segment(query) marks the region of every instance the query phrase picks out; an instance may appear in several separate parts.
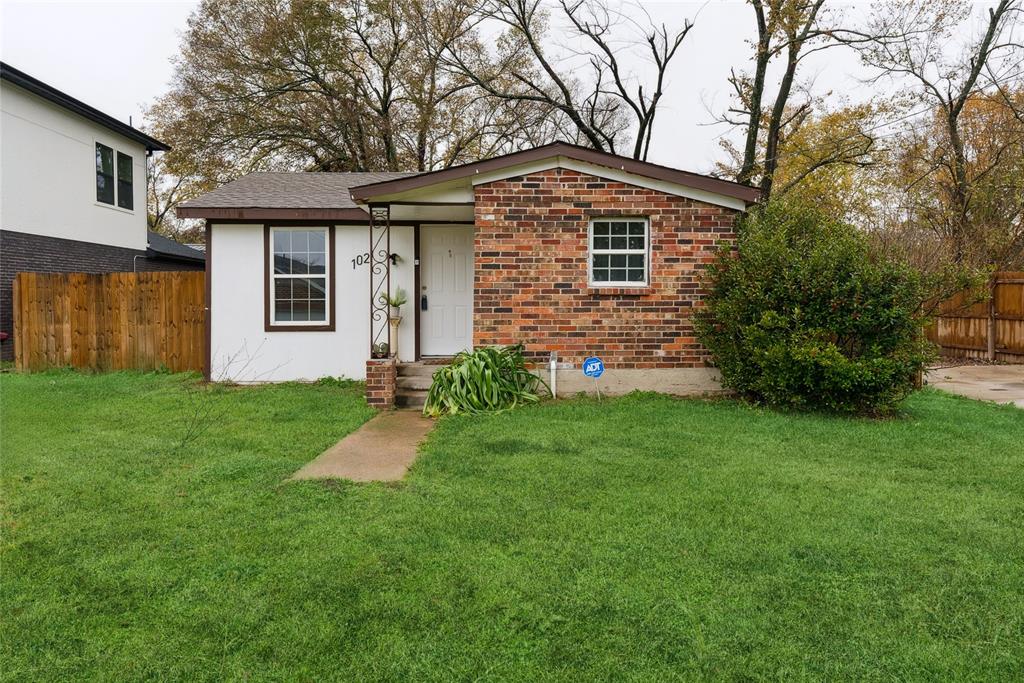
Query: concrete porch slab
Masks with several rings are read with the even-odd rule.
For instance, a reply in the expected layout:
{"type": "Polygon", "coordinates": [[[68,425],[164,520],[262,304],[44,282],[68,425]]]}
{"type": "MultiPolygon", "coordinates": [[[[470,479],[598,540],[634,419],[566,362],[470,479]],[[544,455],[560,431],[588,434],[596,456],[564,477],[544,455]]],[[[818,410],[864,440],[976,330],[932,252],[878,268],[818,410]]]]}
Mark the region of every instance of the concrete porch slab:
{"type": "Polygon", "coordinates": [[[383,481],[396,481],[402,479],[416,457],[418,447],[433,426],[433,421],[416,411],[387,411],[377,415],[293,474],[291,480],[326,479],[347,479],[358,482],[383,481]]]}
{"type": "Polygon", "coordinates": [[[965,365],[930,369],[925,376],[927,384],[946,391],[976,399],[1011,404],[1024,409],[1024,365],[965,365]]]}

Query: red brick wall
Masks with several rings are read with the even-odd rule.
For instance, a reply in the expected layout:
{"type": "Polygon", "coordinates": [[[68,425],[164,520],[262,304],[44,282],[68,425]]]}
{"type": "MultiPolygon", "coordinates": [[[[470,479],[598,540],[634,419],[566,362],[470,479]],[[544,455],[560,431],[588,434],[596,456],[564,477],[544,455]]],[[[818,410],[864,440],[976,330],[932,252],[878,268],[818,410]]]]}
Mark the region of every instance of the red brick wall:
{"type": "Polygon", "coordinates": [[[395,406],[396,383],[396,363],[394,359],[368,359],[366,367],[366,401],[372,407],[380,409],[391,409],[395,406]]]}
{"type": "Polygon", "coordinates": [[[708,354],[696,341],[690,316],[701,303],[700,277],[717,243],[735,240],[734,225],[737,211],[563,169],[554,169],[475,187],[475,257],[474,342],[476,346],[523,343],[532,360],[544,361],[554,349],[563,360],[578,362],[591,353],[601,356],[610,368],[704,367],[708,354]],[[602,216],[647,216],[650,222],[649,287],[634,289],[601,289],[588,286],[588,245],[589,219],[602,216]]]}

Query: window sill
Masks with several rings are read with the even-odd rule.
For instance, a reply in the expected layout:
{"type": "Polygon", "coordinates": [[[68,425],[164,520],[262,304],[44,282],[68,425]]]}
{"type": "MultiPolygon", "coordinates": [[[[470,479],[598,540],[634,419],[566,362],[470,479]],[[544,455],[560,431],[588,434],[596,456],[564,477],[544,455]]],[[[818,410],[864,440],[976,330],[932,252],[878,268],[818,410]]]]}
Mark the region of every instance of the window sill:
{"type": "Polygon", "coordinates": [[[333,323],[331,324],[297,325],[289,325],[271,324],[265,325],[265,332],[335,332],[335,327],[333,323]]]}
{"type": "Polygon", "coordinates": [[[591,285],[588,289],[588,294],[594,296],[642,296],[651,294],[654,290],[648,285],[637,287],[607,286],[595,286],[591,285]]]}
{"type": "Polygon", "coordinates": [[[96,201],[94,204],[96,206],[102,208],[114,210],[122,213],[130,215],[134,215],[135,211],[132,209],[126,209],[115,205],[107,204],[103,202],[96,201]]]}

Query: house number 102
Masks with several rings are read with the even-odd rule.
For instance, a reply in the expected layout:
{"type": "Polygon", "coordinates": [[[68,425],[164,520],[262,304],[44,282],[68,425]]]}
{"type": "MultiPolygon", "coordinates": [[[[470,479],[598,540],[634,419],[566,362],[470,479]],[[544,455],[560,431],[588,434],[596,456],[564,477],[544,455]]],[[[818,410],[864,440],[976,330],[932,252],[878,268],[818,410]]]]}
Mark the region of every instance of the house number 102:
{"type": "Polygon", "coordinates": [[[368,263],[369,261],[369,253],[364,253],[357,256],[351,260],[354,271],[358,267],[368,263]]]}

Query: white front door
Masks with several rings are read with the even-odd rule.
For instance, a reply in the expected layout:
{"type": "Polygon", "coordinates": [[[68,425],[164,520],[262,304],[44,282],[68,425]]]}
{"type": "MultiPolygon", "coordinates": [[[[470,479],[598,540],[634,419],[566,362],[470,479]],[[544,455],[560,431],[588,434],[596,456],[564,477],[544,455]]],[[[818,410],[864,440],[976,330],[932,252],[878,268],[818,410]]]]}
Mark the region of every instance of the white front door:
{"type": "Polygon", "coordinates": [[[421,356],[447,356],[472,347],[473,267],[473,247],[474,227],[470,225],[452,226],[422,226],[420,233],[421,246],[420,299],[420,312],[421,356]]]}

